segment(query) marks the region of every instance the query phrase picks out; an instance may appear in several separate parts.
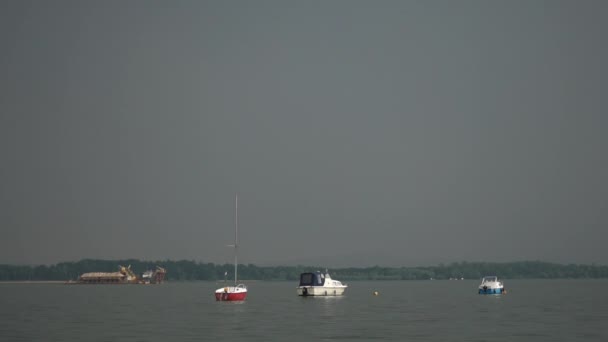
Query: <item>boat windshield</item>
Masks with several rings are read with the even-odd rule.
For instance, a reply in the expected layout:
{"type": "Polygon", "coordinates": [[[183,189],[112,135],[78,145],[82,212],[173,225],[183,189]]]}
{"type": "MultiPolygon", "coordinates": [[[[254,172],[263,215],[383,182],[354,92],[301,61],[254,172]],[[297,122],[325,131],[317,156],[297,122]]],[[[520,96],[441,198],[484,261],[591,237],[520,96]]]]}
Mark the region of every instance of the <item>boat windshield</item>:
{"type": "Polygon", "coordinates": [[[496,282],[498,280],[496,276],[487,276],[489,277],[484,277],[482,281],[483,282],[496,282]]]}
{"type": "Polygon", "coordinates": [[[314,272],[316,273],[302,273],[300,277],[300,285],[298,286],[323,286],[325,281],[325,279],[324,275],[319,272],[314,272]]]}

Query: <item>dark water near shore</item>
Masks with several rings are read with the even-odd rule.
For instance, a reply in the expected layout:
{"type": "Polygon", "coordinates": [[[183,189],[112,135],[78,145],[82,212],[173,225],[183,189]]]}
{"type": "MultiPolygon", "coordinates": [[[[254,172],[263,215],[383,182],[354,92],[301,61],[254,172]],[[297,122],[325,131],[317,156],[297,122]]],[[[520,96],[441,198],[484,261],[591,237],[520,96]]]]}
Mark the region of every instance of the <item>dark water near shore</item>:
{"type": "Polygon", "coordinates": [[[346,297],[302,298],[295,295],[295,282],[248,282],[250,292],[247,301],[240,304],[214,301],[212,292],[218,285],[210,282],[168,283],[158,286],[145,286],[33,284],[0,284],[0,341],[317,341],[382,340],[405,341],[608,341],[608,280],[504,280],[509,294],[501,296],[483,296],[477,294],[478,280],[458,281],[394,281],[350,282],[346,297]],[[373,296],[372,291],[380,291],[380,296],[373,296]]]}

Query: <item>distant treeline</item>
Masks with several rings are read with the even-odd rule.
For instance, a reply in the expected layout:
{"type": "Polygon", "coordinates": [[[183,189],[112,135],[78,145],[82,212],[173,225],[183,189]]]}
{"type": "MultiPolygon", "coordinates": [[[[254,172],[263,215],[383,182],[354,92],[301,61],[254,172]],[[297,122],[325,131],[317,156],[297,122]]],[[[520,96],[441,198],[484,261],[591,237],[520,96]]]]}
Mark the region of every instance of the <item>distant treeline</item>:
{"type": "MultiPolygon", "coordinates": [[[[486,262],[463,262],[427,267],[391,267],[333,268],[329,270],[332,276],[341,280],[416,280],[461,278],[476,279],[486,275],[496,275],[504,279],[543,278],[608,278],[608,266],[596,265],[567,265],[535,261],[525,261],[521,262],[494,263],[486,262]]],[[[221,264],[205,263],[185,260],[175,261],[142,261],[134,259],[124,260],[107,260],[86,259],[76,262],[64,262],[49,266],[44,265],[32,266],[0,265],[0,281],[51,280],[73,280],[83,273],[92,272],[116,272],[119,265],[128,266],[138,275],[147,270],[153,270],[157,265],[167,269],[167,279],[180,281],[199,280],[222,280],[226,277],[231,280],[234,276],[234,266],[229,264],[221,264]]],[[[282,280],[295,281],[299,279],[300,273],[319,270],[324,271],[324,267],[290,266],[279,266],[265,267],[249,264],[238,266],[239,279],[256,280],[282,280]]]]}

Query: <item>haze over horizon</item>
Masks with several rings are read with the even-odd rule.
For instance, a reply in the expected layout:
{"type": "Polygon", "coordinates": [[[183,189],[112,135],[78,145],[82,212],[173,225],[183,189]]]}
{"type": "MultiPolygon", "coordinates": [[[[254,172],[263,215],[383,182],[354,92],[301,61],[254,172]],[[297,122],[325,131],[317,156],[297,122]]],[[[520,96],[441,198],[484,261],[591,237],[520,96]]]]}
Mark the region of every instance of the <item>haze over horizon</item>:
{"type": "Polygon", "coordinates": [[[464,261],[537,261],[608,264],[608,168],[607,63],[608,2],[598,1],[204,1],[0,1],[0,264],[49,264],[86,258],[159,260],[182,259],[219,263],[232,263],[231,243],[234,235],[234,193],[239,193],[239,262],[258,265],[383,266],[415,266],[464,261]]]}

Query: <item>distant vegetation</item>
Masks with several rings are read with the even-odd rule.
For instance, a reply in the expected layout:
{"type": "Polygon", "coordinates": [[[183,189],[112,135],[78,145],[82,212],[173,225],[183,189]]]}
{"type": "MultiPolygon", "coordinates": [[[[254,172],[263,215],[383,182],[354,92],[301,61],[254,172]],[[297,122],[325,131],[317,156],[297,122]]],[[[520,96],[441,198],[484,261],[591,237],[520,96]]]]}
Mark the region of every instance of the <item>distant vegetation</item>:
{"type": "MultiPolygon", "coordinates": [[[[535,261],[525,261],[521,262],[496,263],[480,262],[464,262],[428,267],[405,267],[397,268],[385,267],[345,268],[331,268],[330,273],[336,278],[342,280],[408,280],[447,279],[454,278],[477,279],[487,275],[496,275],[504,279],[541,278],[549,279],[558,278],[608,278],[608,266],[594,265],[567,265],[535,261]]],[[[167,279],[183,281],[196,280],[223,280],[227,271],[229,280],[233,277],[233,265],[205,263],[184,260],[176,261],[142,261],[133,259],[127,260],[103,260],[85,259],[77,262],[64,262],[49,266],[30,266],[0,265],[0,281],[47,280],[62,280],[77,279],[79,275],[88,272],[114,272],[118,270],[118,265],[131,266],[133,271],[139,274],[158,265],[167,269],[167,279]]],[[[258,280],[279,280],[298,281],[300,273],[317,270],[325,270],[321,267],[289,266],[261,267],[249,264],[239,266],[239,279],[258,280]]]]}

